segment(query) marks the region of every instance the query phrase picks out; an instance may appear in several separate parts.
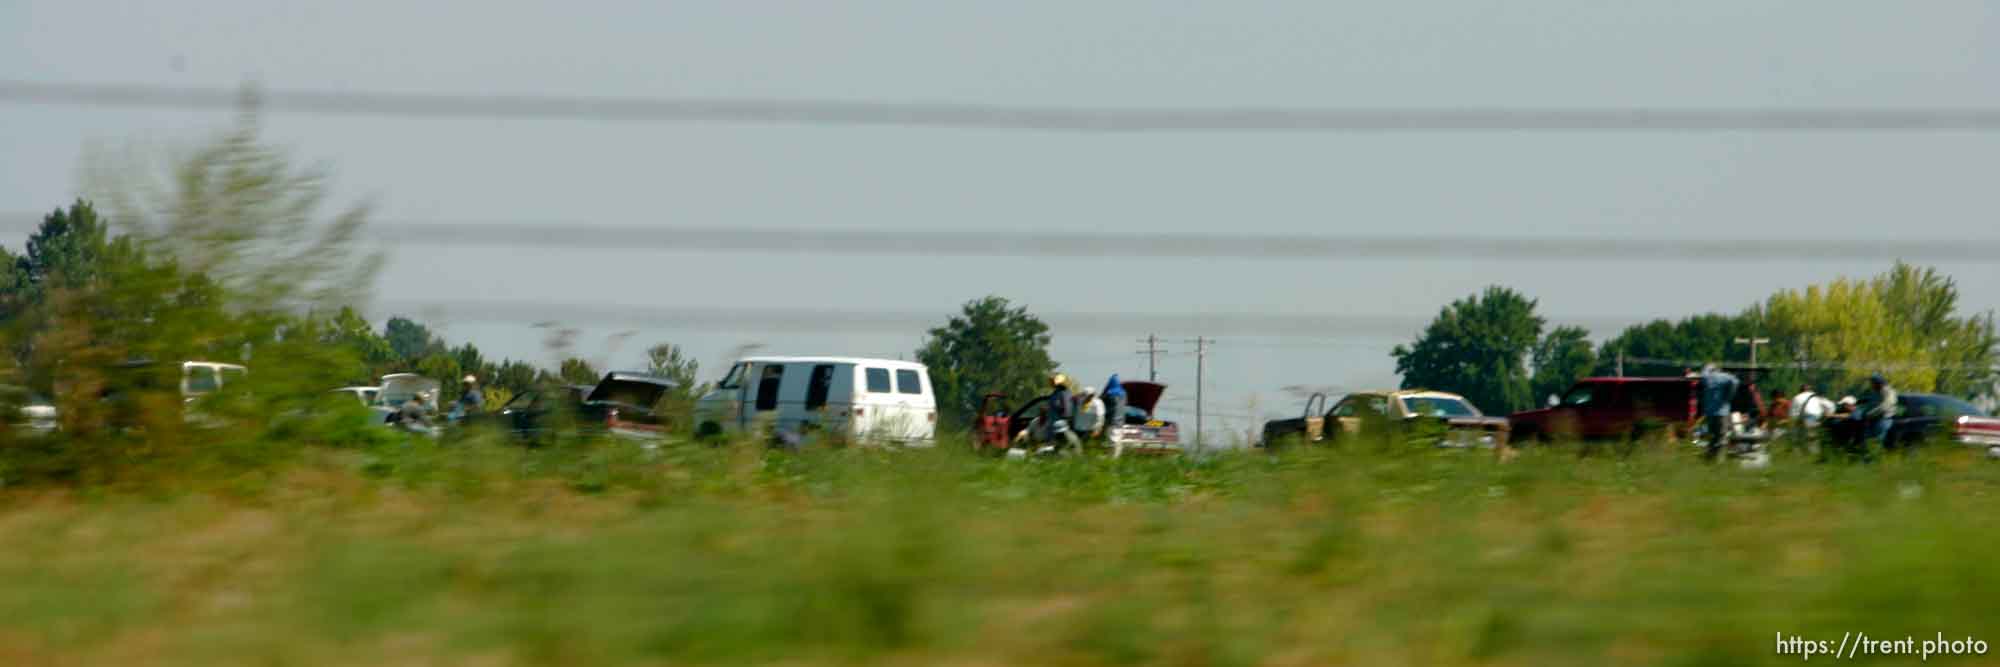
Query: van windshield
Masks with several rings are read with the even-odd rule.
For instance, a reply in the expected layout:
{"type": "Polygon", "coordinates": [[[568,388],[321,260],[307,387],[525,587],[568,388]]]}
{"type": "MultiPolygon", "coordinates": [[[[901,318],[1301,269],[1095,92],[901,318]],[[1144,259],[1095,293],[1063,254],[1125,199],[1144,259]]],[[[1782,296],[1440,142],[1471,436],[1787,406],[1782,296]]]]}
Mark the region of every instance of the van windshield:
{"type": "Polygon", "coordinates": [[[188,368],[187,381],[188,393],[199,394],[214,392],[219,388],[220,381],[214,368],[198,366],[188,368]]]}
{"type": "Polygon", "coordinates": [[[746,363],[739,363],[732,367],[722,380],[717,384],[717,388],[722,389],[734,389],[740,387],[741,377],[748,364],[746,363]]]}

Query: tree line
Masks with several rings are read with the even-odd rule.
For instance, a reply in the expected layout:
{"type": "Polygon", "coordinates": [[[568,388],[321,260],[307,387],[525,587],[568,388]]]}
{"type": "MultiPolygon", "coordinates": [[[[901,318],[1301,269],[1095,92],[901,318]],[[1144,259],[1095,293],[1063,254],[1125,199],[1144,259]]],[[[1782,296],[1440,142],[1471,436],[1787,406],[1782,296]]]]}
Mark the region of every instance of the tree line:
{"type": "Polygon", "coordinates": [[[1996,347],[2000,346],[1992,313],[1959,313],[1957,283],[1934,269],[1898,262],[1884,273],[1864,279],[1842,278],[1827,283],[1777,292],[1734,313],[1708,313],[1636,324],[1593,346],[1587,329],[1571,326],[1551,327],[1536,311],[1539,303],[1512,289],[1496,285],[1445,306],[1414,341],[1391,350],[1404,388],[1428,388],[1461,393],[1485,411],[1502,414],[1534,406],[1541,397],[1558,394],[1582,377],[1614,375],[1651,376],[1678,375],[1703,362],[1747,364],[1750,348],[1738,340],[1767,339],[1757,349],[1761,389],[1787,391],[1807,383],[1826,393],[1858,392],[1872,373],[1881,372],[1902,389],[1973,397],[1993,390],[1996,347]]]}

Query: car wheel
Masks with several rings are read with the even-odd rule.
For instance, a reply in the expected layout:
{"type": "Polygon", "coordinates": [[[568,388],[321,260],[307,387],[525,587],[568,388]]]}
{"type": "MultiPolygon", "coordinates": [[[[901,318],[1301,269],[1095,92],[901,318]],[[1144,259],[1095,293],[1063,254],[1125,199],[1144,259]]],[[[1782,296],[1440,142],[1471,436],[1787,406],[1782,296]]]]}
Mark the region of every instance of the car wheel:
{"type": "Polygon", "coordinates": [[[697,428],[695,434],[696,438],[700,440],[708,441],[720,439],[723,433],[722,428],[718,423],[711,421],[704,421],[697,428]]]}

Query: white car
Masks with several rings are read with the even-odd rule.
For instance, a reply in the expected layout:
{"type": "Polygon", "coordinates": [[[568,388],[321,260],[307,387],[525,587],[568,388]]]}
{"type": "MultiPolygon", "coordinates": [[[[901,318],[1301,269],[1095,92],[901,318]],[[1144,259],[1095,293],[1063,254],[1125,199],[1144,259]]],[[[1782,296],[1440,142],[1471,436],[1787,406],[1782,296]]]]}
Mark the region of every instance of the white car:
{"type": "Polygon", "coordinates": [[[328,393],[351,395],[362,405],[368,407],[378,406],[381,390],[380,386],[351,386],[334,389],[328,393]]]}
{"type": "Polygon", "coordinates": [[[897,360],[845,357],[767,357],[749,357],[736,362],[712,390],[697,399],[695,414],[697,433],[706,437],[731,433],[769,433],[782,439],[824,432],[851,438],[922,446],[934,444],[937,415],[935,396],[926,366],[921,363],[897,360]]]}
{"type": "Polygon", "coordinates": [[[0,391],[8,395],[14,403],[19,405],[19,420],[15,426],[16,432],[23,435],[38,435],[50,433],[59,429],[58,412],[52,401],[32,391],[20,387],[0,386],[0,391]]]}

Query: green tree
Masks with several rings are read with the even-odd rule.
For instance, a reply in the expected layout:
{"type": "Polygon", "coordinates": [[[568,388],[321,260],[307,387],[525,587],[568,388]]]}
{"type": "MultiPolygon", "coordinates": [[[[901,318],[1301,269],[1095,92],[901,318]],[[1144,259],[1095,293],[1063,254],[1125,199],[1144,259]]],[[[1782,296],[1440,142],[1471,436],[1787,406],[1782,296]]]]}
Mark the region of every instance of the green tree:
{"type": "Polygon", "coordinates": [[[412,363],[428,355],[444,352],[444,343],[425,326],[407,318],[393,317],[386,322],[383,336],[397,358],[405,363],[412,363]]]}
{"type": "Polygon", "coordinates": [[[1884,371],[1897,386],[1911,390],[1971,395],[1991,386],[1996,340],[1992,315],[1958,315],[1956,283],[1930,269],[1898,263],[1885,273],[1868,280],[1841,279],[1799,290],[1781,290],[1754,310],[1767,324],[1773,343],[1767,357],[1778,363],[1797,362],[1806,369],[1793,372],[1830,390],[1847,391],[1859,388],[1871,373],[1884,371]]]}
{"type": "Polygon", "coordinates": [[[58,286],[72,286],[87,283],[103,271],[102,263],[109,246],[107,227],[89,202],[77,200],[67,210],[59,208],[44,217],[38,228],[27,239],[23,254],[15,258],[10,267],[14,285],[29,292],[23,298],[29,302],[39,302],[48,289],[58,286]]]}
{"type": "Polygon", "coordinates": [[[1624,373],[1633,376],[1665,376],[1678,375],[1705,362],[1747,361],[1748,348],[1734,343],[1735,338],[1763,335],[1759,316],[1710,313],[1688,317],[1675,321],[1661,319],[1629,327],[1600,346],[1593,375],[1612,375],[1616,373],[1620,352],[1624,357],[1624,373]]]}
{"type": "Polygon", "coordinates": [[[521,361],[507,360],[496,366],[488,385],[506,389],[509,393],[517,395],[534,387],[537,382],[539,374],[533,365],[521,361]]]}
{"type": "Polygon", "coordinates": [[[1048,377],[1058,367],[1046,351],[1051,339],[1048,326],[1021,307],[1011,307],[1008,300],[994,295],[965,303],[960,314],[950,318],[944,326],[932,328],[916,354],[917,359],[927,365],[941,411],[948,422],[962,427],[970,425],[985,392],[1005,394],[1011,404],[1045,390],[1048,377]]]}
{"type": "Polygon", "coordinates": [[[1530,381],[1532,397],[1543,397],[1565,391],[1578,380],[1589,375],[1596,361],[1596,356],[1588,337],[1588,330],[1572,326],[1558,326],[1545,335],[1535,347],[1532,357],[1533,372],[1530,381]]]}
{"type": "Polygon", "coordinates": [[[491,366],[475,346],[469,341],[451,350],[451,354],[457,362],[459,367],[463,373],[477,376],[482,383],[492,381],[491,366]]]}
{"type": "Polygon", "coordinates": [[[680,398],[690,398],[701,393],[705,388],[697,384],[699,365],[698,360],[686,355],[680,346],[669,343],[660,343],[649,348],[646,352],[648,363],[648,372],[675,381],[677,386],[672,394],[680,398]]]}
{"type": "Polygon", "coordinates": [[[570,357],[562,360],[559,365],[557,376],[562,382],[570,384],[597,384],[602,378],[603,374],[599,371],[588,361],[580,358],[570,357]]]}
{"type": "MultiPolygon", "coordinates": [[[[0,247],[0,257],[6,260],[0,271],[0,323],[5,325],[10,342],[8,347],[16,363],[26,363],[32,353],[33,340],[48,327],[46,313],[39,312],[53,290],[85,287],[109,272],[112,248],[106,226],[89,203],[79,200],[66,209],[58,208],[47,215],[26,241],[23,254],[16,255],[0,247]]],[[[135,259],[136,248],[123,246],[122,259],[135,259]]]]}
{"type": "Polygon", "coordinates": [[[348,381],[372,384],[375,378],[389,371],[398,362],[398,357],[385,339],[375,331],[367,320],[351,308],[343,307],[332,318],[327,318],[320,333],[323,343],[345,349],[358,362],[357,367],[349,371],[350,377],[348,381]]]}
{"type": "Polygon", "coordinates": [[[1958,294],[1955,281],[1930,267],[1918,267],[1899,261],[1886,273],[1872,280],[1871,284],[1880,296],[1890,319],[1910,331],[1916,338],[1918,347],[1938,369],[1934,391],[1968,397],[1991,388],[1994,380],[1995,350],[2000,343],[1992,313],[1966,316],[1958,314],[1958,294]]]}
{"type": "Polygon", "coordinates": [[[1536,345],[1545,323],[1535,312],[1537,303],[1508,288],[1493,285],[1480,294],[1455,301],[1442,310],[1411,345],[1399,345],[1391,351],[1404,388],[1424,388],[1457,392],[1488,413],[1503,414],[1528,407],[1533,402],[1526,357],[1536,345]]]}
{"type": "Polygon", "coordinates": [[[369,213],[367,205],[349,207],[322,221],[317,212],[326,198],[326,169],[316,166],[299,168],[285,152],[262,141],[257,91],[245,88],[235,124],[166,169],[165,178],[156,178],[143,162],[115,164],[96,155],[86,156],[88,187],[115,214],[110,217],[154,250],[190,272],[209,276],[231,293],[231,306],[239,310],[324,310],[357,303],[367,296],[384,258],[380,251],[359,244],[369,213]]]}

